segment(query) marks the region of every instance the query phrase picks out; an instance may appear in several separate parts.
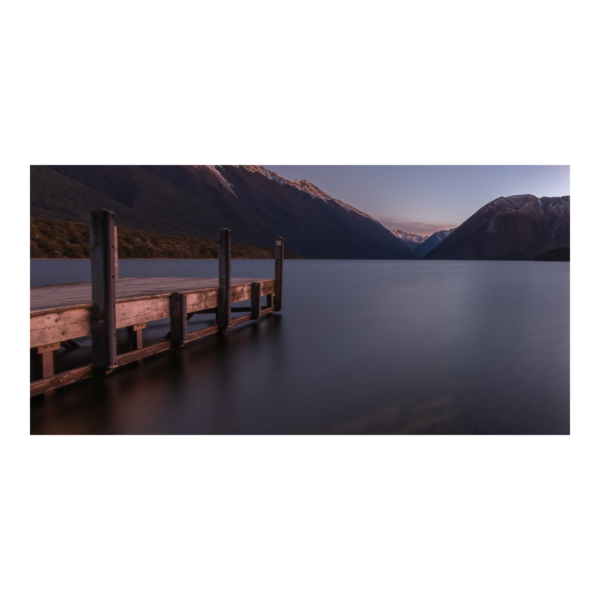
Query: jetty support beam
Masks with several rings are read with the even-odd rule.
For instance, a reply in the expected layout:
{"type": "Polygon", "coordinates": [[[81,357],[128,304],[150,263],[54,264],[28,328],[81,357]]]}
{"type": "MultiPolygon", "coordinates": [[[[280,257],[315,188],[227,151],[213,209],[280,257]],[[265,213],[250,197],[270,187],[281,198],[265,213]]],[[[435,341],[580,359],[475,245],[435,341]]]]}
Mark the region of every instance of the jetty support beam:
{"type": "Polygon", "coordinates": [[[60,349],[60,342],[56,342],[31,349],[31,359],[35,374],[37,379],[44,379],[54,375],[54,351],[60,349]]]}
{"type": "Polygon", "coordinates": [[[180,347],[185,345],[188,339],[188,335],[187,300],[187,294],[183,293],[173,293],[170,297],[170,311],[171,339],[173,347],[180,347]]]}
{"type": "Polygon", "coordinates": [[[115,270],[115,277],[117,280],[119,276],[118,259],[118,242],[117,231],[117,227],[115,224],[114,229],[114,242],[115,250],[114,254],[115,270]]]}
{"type": "Polygon", "coordinates": [[[251,285],[251,319],[254,320],[259,319],[261,315],[261,298],[262,284],[259,282],[253,282],[251,285]]]}
{"type": "Polygon", "coordinates": [[[142,331],[147,327],[145,322],[140,324],[132,325],[127,328],[128,332],[129,342],[130,351],[142,349],[143,347],[143,338],[142,331]]]}
{"type": "Polygon", "coordinates": [[[227,329],[231,326],[231,233],[229,229],[220,229],[218,249],[219,255],[219,279],[218,302],[218,310],[217,314],[219,331],[223,331],[227,329]]]}
{"type": "Polygon", "coordinates": [[[94,209],[91,214],[90,233],[92,296],[91,324],[92,346],[92,364],[95,369],[110,371],[117,366],[115,278],[116,255],[114,213],[104,209],[94,209]]]}
{"type": "Polygon", "coordinates": [[[274,310],[277,311],[282,311],[283,278],[284,243],[283,237],[276,238],[275,251],[275,287],[274,310]]]}

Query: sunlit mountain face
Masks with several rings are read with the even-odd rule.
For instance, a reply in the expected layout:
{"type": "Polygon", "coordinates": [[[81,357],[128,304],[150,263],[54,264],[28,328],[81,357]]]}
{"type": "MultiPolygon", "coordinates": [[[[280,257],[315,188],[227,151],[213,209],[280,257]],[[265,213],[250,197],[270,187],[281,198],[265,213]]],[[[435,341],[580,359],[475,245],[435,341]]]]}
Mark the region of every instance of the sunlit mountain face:
{"type": "Polygon", "coordinates": [[[468,219],[425,257],[429,259],[469,260],[529,260],[546,251],[554,248],[570,246],[570,196],[540,198],[526,194],[507,197],[500,197],[485,205],[468,219]]]}

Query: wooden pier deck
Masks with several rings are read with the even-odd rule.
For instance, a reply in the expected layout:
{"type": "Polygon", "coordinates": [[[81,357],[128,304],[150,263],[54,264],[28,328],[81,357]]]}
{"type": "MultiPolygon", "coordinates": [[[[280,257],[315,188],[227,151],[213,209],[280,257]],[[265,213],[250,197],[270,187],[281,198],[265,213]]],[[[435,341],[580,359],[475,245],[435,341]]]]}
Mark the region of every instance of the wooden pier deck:
{"type": "Polygon", "coordinates": [[[219,278],[118,278],[118,262],[114,214],[105,210],[92,211],[91,232],[91,282],[44,286],[30,288],[30,339],[31,357],[38,375],[30,384],[30,395],[35,396],[90,376],[96,372],[110,373],[114,368],[140,360],[150,355],[176,347],[249,321],[258,319],[282,309],[283,239],[277,238],[275,246],[275,278],[231,278],[231,239],[229,230],[221,229],[219,235],[219,278]],[[74,345],[73,339],[92,335],[92,364],[55,375],[53,353],[62,345],[74,345]],[[144,348],[142,334],[147,322],[170,318],[171,324],[170,339],[144,348]],[[190,333],[186,330],[188,320],[196,313],[215,313],[217,324],[190,333]],[[116,329],[128,328],[131,351],[117,355],[116,329]],[[251,300],[251,307],[232,307],[231,303],[251,300]],[[245,312],[249,314],[232,319],[231,312],[245,312]],[[266,306],[262,306],[262,296],[266,296],[266,306]]]}

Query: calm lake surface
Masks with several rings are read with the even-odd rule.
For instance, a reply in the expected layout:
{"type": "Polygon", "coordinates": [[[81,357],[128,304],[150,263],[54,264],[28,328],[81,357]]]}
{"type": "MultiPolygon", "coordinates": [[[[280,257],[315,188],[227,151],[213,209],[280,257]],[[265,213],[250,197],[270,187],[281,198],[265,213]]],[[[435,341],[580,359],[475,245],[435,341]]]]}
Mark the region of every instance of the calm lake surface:
{"type": "MultiPolygon", "coordinates": [[[[568,434],[570,429],[569,370],[569,264],[528,262],[287,260],[285,264],[283,311],[260,320],[144,360],[141,364],[120,368],[107,377],[96,377],[62,388],[48,401],[31,401],[31,433],[41,434],[568,434]]],[[[120,277],[182,276],[217,277],[217,260],[120,260],[120,277]]],[[[91,280],[88,260],[31,260],[31,286],[91,280]]],[[[233,260],[233,277],[273,277],[273,260],[233,260]]],[[[90,363],[90,341],[83,337],[80,349],[55,352],[57,371],[90,363]]],[[[149,324],[144,333],[144,344],[162,340],[169,329],[167,320],[149,324]]],[[[214,323],[214,316],[194,316],[189,331],[214,323]]],[[[125,331],[121,335],[119,352],[125,351],[125,331]]]]}

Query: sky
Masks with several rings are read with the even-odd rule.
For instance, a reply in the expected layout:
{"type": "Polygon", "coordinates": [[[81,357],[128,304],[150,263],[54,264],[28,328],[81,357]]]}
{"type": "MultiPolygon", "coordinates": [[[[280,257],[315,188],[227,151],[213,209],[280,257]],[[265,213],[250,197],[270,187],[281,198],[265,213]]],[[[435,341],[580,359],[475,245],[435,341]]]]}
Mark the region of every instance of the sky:
{"type": "Polygon", "coordinates": [[[499,197],[521,194],[533,194],[537,197],[570,195],[570,166],[276,166],[262,165],[283,177],[309,181],[336,199],[341,200],[369,214],[390,229],[400,229],[407,232],[428,235],[440,230],[456,227],[484,205],[499,197]]]}

